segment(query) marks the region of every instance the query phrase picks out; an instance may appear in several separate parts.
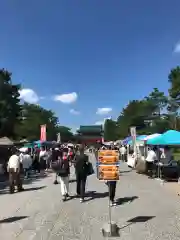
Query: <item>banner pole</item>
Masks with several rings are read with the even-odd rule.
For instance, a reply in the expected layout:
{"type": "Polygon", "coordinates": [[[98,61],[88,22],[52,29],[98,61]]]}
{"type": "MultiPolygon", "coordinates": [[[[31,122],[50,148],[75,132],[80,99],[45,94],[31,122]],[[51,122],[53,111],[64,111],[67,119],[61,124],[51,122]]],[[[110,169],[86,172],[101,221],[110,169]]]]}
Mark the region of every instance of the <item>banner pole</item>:
{"type": "Polygon", "coordinates": [[[108,203],[109,211],[109,218],[110,232],[110,236],[112,233],[112,216],[110,202],[110,185],[108,181],[109,195],[109,199],[108,203]]]}

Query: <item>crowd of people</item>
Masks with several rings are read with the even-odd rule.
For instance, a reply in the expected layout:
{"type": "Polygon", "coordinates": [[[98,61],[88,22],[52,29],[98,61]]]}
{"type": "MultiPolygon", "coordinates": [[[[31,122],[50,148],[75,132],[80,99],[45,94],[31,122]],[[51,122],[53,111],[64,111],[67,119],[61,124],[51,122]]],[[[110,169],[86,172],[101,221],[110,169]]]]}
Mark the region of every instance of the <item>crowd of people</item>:
{"type": "Polygon", "coordinates": [[[9,175],[9,190],[11,194],[15,192],[15,186],[17,187],[17,191],[23,191],[22,180],[22,172],[25,178],[29,178],[31,171],[34,171],[38,173],[43,173],[51,168],[55,173],[55,179],[54,183],[56,184],[59,182],[61,186],[61,192],[63,197],[63,201],[66,201],[69,196],[69,184],[70,170],[72,165],[74,166],[76,175],[76,181],[77,185],[76,190],[77,195],[80,199],[80,203],[84,201],[87,176],[92,174],[93,172],[92,164],[89,161],[88,156],[85,152],[84,145],[79,145],[78,147],[74,147],[60,146],[55,148],[51,148],[41,147],[40,149],[35,146],[33,150],[28,148],[25,152],[21,152],[15,148],[9,159],[7,168],[9,175]]]}
{"type": "MultiPolygon", "coordinates": [[[[76,178],[76,197],[79,198],[81,203],[84,202],[85,196],[86,185],[86,181],[88,176],[94,173],[93,165],[89,160],[89,156],[86,152],[87,148],[85,148],[84,145],[80,145],[69,147],[62,145],[55,148],[51,148],[43,147],[39,148],[35,146],[33,149],[26,149],[25,151],[21,152],[15,148],[9,159],[7,168],[9,175],[9,190],[11,194],[15,192],[15,186],[19,192],[24,190],[23,185],[23,181],[22,174],[24,178],[29,178],[32,171],[42,174],[51,169],[53,170],[55,178],[54,180],[54,184],[60,184],[60,188],[62,196],[62,200],[65,201],[71,197],[69,191],[69,186],[71,169],[75,168],[74,169],[76,178]]],[[[115,199],[116,185],[117,181],[106,182],[109,188],[110,198],[111,204],[112,206],[116,205],[115,199]]],[[[96,153],[100,148],[107,149],[118,149],[111,146],[110,147],[102,146],[95,148],[88,148],[89,153],[96,153]]]]}

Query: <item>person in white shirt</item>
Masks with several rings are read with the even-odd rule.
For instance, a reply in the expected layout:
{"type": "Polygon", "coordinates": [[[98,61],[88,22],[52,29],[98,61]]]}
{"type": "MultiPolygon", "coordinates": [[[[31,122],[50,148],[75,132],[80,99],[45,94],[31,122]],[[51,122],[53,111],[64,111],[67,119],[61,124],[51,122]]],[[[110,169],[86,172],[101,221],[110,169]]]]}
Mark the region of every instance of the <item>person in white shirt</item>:
{"type": "Polygon", "coordinates": [[[20,153],[16,152],[9,158],[7,169],[9,173],[9,189],[11,194],[14,193],[15,188],[15,184],[17,186],[17,190],[20,191],[24,190],[23,189],[22,186],[22,182],[20,176],[21,166],[19,154],[20,153]]]}
{"type": "Polygon", "coordinates": [[[125,161],[126,148],[122,145],[120,149],[121,159],[123,161],[125,161]]]}
{"type": "Polygon", "coordinates": [[[46,165],[47,155],[48,155],[46,150],[44,146],[42,146],[40,151],[39,158],[40,164],[40,168],[41,170],[45,170],[46,169],[46,165]]]}
{"type": "Polygon", "coordinates": [[[154,148],[153,149],[149,149],[146,159],[147,172],[150,177],[154,176],[153,175],[154,166],[154,162],[158,160],[157,159],[156,150],[158,149],[154,148]]]}
{"type": "Polygon", "coordinates": [[[27,151],[20,154],[20,161],[21,161],[24,172],[25,177],[28,178],[29,176],[29,172],[30,168],[32,165],[32,159],[29,153],[29,149],[27,149],[27,151]]]}

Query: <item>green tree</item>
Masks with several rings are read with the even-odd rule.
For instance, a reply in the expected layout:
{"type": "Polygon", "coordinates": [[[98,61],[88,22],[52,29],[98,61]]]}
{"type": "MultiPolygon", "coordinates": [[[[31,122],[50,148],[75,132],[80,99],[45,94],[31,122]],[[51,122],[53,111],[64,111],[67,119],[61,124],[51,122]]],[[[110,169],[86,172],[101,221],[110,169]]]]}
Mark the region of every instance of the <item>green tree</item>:
{"type": "Polygon", "coordinates": [[[73,140],[74,140],[74,136],[72,132],[71,133],[71,129],[65,126],[62,126],[58,125],[56,129],[57,133],[60,133],[61,137],[61,141],[63,142],[67,142],[73,140]]]}
{"type": "Polygon", "coordinates": [[[117,120],[119,138],[122,138],[127,136],[130,134],[129,131],[131,126],[136,126],[138,131],[142,131],[146,126],[146,121],[145,121],[149,115],[149,111],[150,111],[148,107],[147,102],[146,100],[133,100],[132,102],[131,100],[125,109],[124,107],[120,115],[117,120]]]}
{"type": "Polygon", "coordinates": [[[165,96],[164,92],[161,92],[157,89],[159,88],[154,88],[152,92],[150,93],[148,97],[145,98],[148,104],[151,105],[153,113],[153,115],[158,115],[156,116],[160,117],[162,113],[161,112],[166,106],[167,105],[167,101],[168,101],[166,96],[165,96]]]}
{"type": "Polygon", "coordinates": [[[178,112],[180,105],[180,68],[178,65],[176,68],[172,69],[168,77],[169,83],[170,83],[170,87],[168,90],[169,94],[168,105],[167,111],[168,110],[170,116],[171,128],[176,129],[177,129],[178,123],[177,125],[178,117],[178,112]]]}
{"type": "Polygon", "coordinates": [[[110,119],[106,119],[105,123],[104,124],[104,139],[107,141],[114,141],[118,139],[118,135],[117,122],[110,119]]]}
{"type": "Polygon", "coordinates": [[[58,119],[55,115],[51,110],[47,110],[38,105],[25,103],[22,105],[22,109],[21,114],[22,119],[21,123],[17,126],[16,131],[17,135],[21,138],[26,138],[31,141],[40,139],[40,126],[44,124],[46,124],[47,132],[47,140],[56,140],[57,136],[57,133],[58,119]]]}
{"type": "Polygon", "coordinates": [[[163,110],[167,103],[167,99],[163,92],[161,92],[156,88],[148,95],[150,96],[146,97],[142,100],[136,100],[130,101],[126,108],[123,109],[120,115],[117,120],[119,137],[122,138],[127,136],[130,134],[129,131],[131,126],[136,126],[137,132],[139,134],[150,134],[158,132],[162,132],[167,129],[169,125],[165,115],[161,112],[163,110]]]}
{"type": "Polygon", "coordinates": [[[14,132],[15,126],[19,120],[19,115],[21,107],[20,104],[19,96],[20,85],[16,85],[12,83],[11,74],[11,73],[4,69],[1,69],[0,72],[0,136],[3,136],[14,137],[14,132]]]}
{"type": "Polygon", "coordinates": [[[150,96],[145,97],[147,109],[149,109],[149,110],[146,121],[149,123],[145,129],[144,128],[144,133],[148,134],[155,133],[159,133],[163,132],[167,130],[169,126],[168,118],[167,120],[167,115],[165,111],[166,110],[165,107],[167,106],[168,100],[167,96],[165,96],[164,92],[160,92],[157,88],[154,88],[152,92],[148,95],[150,96]]]}
{"type": "Polygon", "coordinates": [[[171,99],[176,100],[180,105],[180,68],[178,65],[176,68],[172,69],[168,77],[170,85],[169,91],[169,95],[171,99]]]}

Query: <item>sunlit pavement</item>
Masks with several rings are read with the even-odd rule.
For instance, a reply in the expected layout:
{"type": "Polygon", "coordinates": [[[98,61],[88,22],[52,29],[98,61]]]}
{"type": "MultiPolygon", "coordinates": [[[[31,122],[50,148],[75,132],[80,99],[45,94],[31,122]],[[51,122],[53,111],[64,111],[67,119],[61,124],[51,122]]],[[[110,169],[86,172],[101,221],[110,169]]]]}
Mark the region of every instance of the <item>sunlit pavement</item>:
{"type": "MultiPolygon", "coordinates": [[[[5,188],[0,191],[0,239],[3,240],[61,240],[78,240],[103,239],[101,232],[104,223],[108,222],[108,208],[107,187],[104,183],[97,180],[95,175],[88,179],[87,187],[87,191],[95,191],[93,199],[88,197],[86,202],[81,204],[78,199],[72,199],[64,203],[61,201],[60,185],[53,185],[54,176],[51,173],[48,177],[35,179],[24,186],[26,191],[9,195],[5,188]]],[[[134,171],[130,171],[124,164],[121,164],[121,176],[117,188],[118,206],[112,208],[112,220],[116,222],[120,229],[120,237],[113,239],[134,240],[175,240],[180,239],[180,198],[167,189],[164,185],[161,185],[158,181],[149,179],[145,176],[136,174],[134,171]]],[[[73,181],[70,184],[71,195],[75,195],[75,183],[73,181]]],[[[90,157],[94,162],[94,156],[90,157]]]]}

